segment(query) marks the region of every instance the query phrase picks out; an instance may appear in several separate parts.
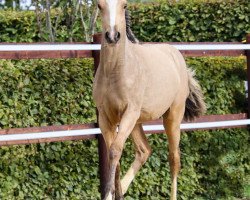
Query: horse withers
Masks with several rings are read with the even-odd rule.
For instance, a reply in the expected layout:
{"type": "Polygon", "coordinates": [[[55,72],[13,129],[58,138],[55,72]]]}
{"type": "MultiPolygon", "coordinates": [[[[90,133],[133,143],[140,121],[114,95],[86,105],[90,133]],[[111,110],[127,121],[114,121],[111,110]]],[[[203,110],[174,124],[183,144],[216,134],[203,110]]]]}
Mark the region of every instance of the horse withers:
{"type": "Polygon", "coordinates": [[[151,154],[151,149],[148,143],[142,127],[142,123],[162,117],[169,144],[169,159],[172,183],[171,188],[171,200],[177,200],[177,178],[180,168],[180,155],[179,151],[180,131],[180,125],[183,118],[190,121],[204,113],[205,109],[205,105],[200,86],[194,78],[192,71],[187,68],[183,57],[179,51],[173,47],[167,44],[157,45],[140,45],[130,29],[129,17],[126,0],[99,0],[98,5],[101,12],[103,33],[100,57],[100,63],[94,80],[93,93],[95,103],[99,112],[99,124],[107,147],[109,162],[108,180],[104,200],[109,200],[113,199],[120,200],[125,198],[123,197],[136,174],[151,154]],[[135,159],[125,176],[120,181],[120,165],[119,161],[121,157],[125,142],[129,136],[132,138],[136,152],[135,159]]]}

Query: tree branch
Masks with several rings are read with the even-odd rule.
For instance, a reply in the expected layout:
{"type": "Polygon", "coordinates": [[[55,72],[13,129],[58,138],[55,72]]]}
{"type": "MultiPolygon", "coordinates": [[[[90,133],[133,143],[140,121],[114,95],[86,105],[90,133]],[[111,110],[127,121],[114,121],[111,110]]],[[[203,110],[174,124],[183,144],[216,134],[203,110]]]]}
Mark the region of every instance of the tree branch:
{"type": "Polygon", "coordinates": [[[91,36],[94,35],[95,30],[95,26],[99,12],[99,11],[97,4],[94,8],[94,9],[90,22],[90,34],[91,36]]]}
{"type": "Polygon", "coordinates": [[[85,40],[86,42],[90,42],[90,39],[88,34],[89,30],[88,29],[87,24],[84,20],[83,11],[83,3],[81,0],[80,4],[80,8],[79,6],[80,12],[80,16],[82,25],[84,30],[85,40]]]}
{"type": "Polygon", "coordinates": [[[50,42],[55,42],[55,38],[54,38],[52,25],[51,20],[50,5],[50,0],[46,0],[46,18],[47,30],[48,28],[50,42]]]}
{"type": "Polygon", "coordinates": [[[33,1],[35,2],[35,9],[37,24],[38,30],[40,38],[41,38],[43,34],[42,29],[42,25],[40,16],[41,12],[41,9],[40,9],[38,0],[33,1]]]}

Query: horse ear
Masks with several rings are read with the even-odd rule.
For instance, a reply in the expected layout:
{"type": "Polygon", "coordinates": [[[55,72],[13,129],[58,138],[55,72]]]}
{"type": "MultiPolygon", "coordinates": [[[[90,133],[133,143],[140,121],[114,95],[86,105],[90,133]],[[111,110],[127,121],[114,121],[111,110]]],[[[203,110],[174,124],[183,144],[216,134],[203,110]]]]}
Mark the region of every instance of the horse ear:
{"type": "Polygon", "coordinates": [[[131,27],[130,14],[128,10],[129,9],[125,9],[125,14],[126,26],[126,30],[127,38],[133,43],[139,43],[138,39],[136,38],[132,31],[130,25],[131,27]]]}

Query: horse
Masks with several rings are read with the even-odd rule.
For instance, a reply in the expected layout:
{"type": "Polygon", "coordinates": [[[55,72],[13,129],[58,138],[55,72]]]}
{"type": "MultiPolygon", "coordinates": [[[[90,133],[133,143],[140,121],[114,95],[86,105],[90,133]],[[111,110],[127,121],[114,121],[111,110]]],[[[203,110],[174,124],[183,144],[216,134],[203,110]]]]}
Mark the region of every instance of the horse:
{"type": "Polygon", "coordinates": [[[100,62],[94,79],[93,90],[93,98],[99,113],[98,123],[105,141],[107,149],[109,167],[108,172],[108,179],[105,190],[104,200],[122,200],[136,174],[150,156],[152,151],[143,130],[142,123],[160,118],[162,117],[169,144],[169,160],[171,176],[171,189],[170,200],[177,200],[177,179],[180,169],[180,155],[179,151],[180,133],[180,125],[183,119],[191,121],[205,112],[206,107],[200,85],[195,79],[192,71],[186,67],[185,61],[182,55],[177,49],[170,45],[164,44],[160,45],[140,44],[134,35],[130,27],[130,19],[126,0],[98,0],[98,6],[101,14],[102,24],[102,40],[100,56],[100,62]],[[125,142],[130,135],[134,144],[135,152],[135,159],[122,180],[120,177],[120,161],[125,142]]]}

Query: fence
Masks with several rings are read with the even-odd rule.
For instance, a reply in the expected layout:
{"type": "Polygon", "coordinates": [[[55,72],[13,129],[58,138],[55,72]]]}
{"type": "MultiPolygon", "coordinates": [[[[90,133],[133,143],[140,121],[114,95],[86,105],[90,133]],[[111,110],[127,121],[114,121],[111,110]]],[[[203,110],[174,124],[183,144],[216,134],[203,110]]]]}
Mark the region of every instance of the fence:
{"type": "MultiPolygon", "coordinates": [[[[100,168],[101,192],[103,196],[106,181],[107,161],[105,144],[98,127],[97,123],[90,123],[92,124],[52,126],[42,127],[4,129],[0,131],[0,146],[19,144],[25,144],[73,140],[98,139],[99,164],[100,168]]],[[[27,59],[50,58],[94,58],[95,71],[99,65],[101,36],[100,34],[99,34],[94,36],[94,40],[93,44],[87,43],[76,43],[50,44],[46,43],[28,44],[0,44],[0,59],[27,59]]],[[[247,34],[247,44],[239,43],[167,43],[173,45],[180,50],[184,56],[190,56],[194,57],[201,56],[236,56],[245,55],[247,59],[247,66],[248,88],[250,88],[250,34],[247,34]]],[[[248,92],[248,113],[244,113],[223,115],[208,115],[200,117],[193,123],[183,123],[180,128],[183,130],[211,129],[234,127],[247,127],[250,123],[250,92],[248,92]]],[[[146,133],[159,133],[163,131],[163,128],[161,120],[155,120],[144,125],[144,129],[146,133]]],[[[156,45],[158,43],[151,43],[156,45]]]]}

